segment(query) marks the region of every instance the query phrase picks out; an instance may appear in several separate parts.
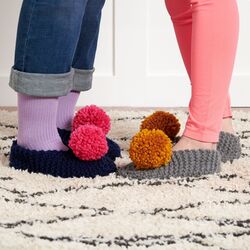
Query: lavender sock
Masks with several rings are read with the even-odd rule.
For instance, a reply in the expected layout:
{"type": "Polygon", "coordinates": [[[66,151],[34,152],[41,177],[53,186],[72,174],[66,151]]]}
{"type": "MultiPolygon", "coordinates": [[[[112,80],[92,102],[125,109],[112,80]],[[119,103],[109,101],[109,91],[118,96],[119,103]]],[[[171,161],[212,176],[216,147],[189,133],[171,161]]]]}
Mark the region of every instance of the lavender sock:
{"type": "Polygon", "coordinates": [[[24,95],[19,93],[18,96],[18,132],[17,141],[18,145],[31,150],[36,150],[38,151],[43,150],[47,151],[48,150],[66,151],[68,149],[62,142],[57,130],[56,123],[57,112],[58,104],[58,98],[46,98],[36,97],[24,95]]]}
{"type": "Polygon", "coordinates": [[[64,129],[70,131],[72,126],[72,121],[74,116],[75,108],[76,104],[80,94],[79,92],[71,92],[66,96],[59,97],[59,102],[57,116],[57,127],[61,129],[64,129]]]}

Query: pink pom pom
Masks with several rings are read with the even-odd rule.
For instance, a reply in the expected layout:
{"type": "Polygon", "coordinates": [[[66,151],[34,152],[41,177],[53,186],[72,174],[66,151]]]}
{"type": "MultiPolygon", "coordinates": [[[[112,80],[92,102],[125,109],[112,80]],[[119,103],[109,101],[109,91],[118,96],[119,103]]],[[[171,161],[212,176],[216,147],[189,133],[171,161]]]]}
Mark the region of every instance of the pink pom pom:
{"type": "Polygon", "coordinates": [[[69,146],[77,157],[82,160],[87,160],[85,161],[93,160],[97,160],[103,157],[108,151],[108,146],[105,134],[103,133],[102,129],[93,125],[83,125],[85,126],[81,126],[74,131],[72,132],[69,143],[69,146]]]}
{"type": "Polygon", "coordinates": [[[108,134],[111,125],[109,116],[107,115],[105,111],[98,107],[94,105],[90,105],[92,106],[87,106],[81,109],[77,112],[72,125],[73,131],[82,125],[94,125],[102,129],[105,134],[108,134]]]}

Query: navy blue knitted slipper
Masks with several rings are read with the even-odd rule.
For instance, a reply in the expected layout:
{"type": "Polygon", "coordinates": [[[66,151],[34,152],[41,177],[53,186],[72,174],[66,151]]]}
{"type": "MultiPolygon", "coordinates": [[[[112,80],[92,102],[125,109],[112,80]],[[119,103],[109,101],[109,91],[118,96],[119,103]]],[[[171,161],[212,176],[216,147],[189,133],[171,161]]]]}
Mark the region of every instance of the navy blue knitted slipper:
{"type": "Polygon", "coordinates": [[[79,159],[75,156],[71,150],[67,151],[41,151],[29,150],[22,147],[17,144],[17,141],[14,141],[11,148],[10,159],[10,166],[20,170],[26,170],[31,173],[40,173],[57,177],[67,178],[74,177],[80,177],[93,178],[97,176],[106,176],[110,174],[116,172],[116,165],[110,158],[105,156],[99,160],[91,161],[83,161],[79,159]]]}
{"type": "MultiPolygon", "coordinates": [[[[108,147],[109,148],[108,152],[106,156],[107,156],[113,160],[114,162],[117,157],[121,157],[121,151],[119,145],[110,139],[109,138],[105,138],[107,139],[108,147]]],[[[63,142],[67,147],[69,142],[71,131],[69,131],[62,129],[58,128],[58,132],[63,142]]]]}

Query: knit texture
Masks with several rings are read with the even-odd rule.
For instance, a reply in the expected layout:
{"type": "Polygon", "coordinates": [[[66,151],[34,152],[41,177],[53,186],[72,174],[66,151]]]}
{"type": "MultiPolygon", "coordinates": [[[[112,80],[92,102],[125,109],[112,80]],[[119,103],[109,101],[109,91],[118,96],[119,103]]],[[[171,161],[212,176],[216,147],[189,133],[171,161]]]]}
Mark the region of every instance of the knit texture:
{"type": "Polygon", "coordinates": [[[88,161],[91,160],[96,160],[100,159],[107,154],[108,150],[108,145],[105,134],[104,134],[102,129],[94,125],[85,125],[79,127],[71,133],[69,144],[69,147],[79,159],[88,161]]]}
{"type": "Polygon", "coordinates": [[[14,141],[11,148],[10,157],[10,166],[20,170],[26,170],[31,173],[40,173],[57,177],[67,178],[74,177],[80,177],[93,178],[97,176],[106,176],[116,171],[116,167],[113,161],[107,157],[103,157],[102,159],[94,161],[82,161],[76,158],[72,152],[73,151],[40,151],[30,150],[22,147],[18,145],[16,141],[14,141]]]}
{"type": "Polygon", "coordinates": [[[56,124],[56,119],[58,104],[58,98],[50,98],[29,96],[22,94],[18,93],[18,133],[17,140],[19,145],[28,149],[40,151],[41,150],[55,150],[60,151],[62,150],[67,151],[68,149],[62,142],[60,137],[58,134],[56,124]]]}
{"type": "Polygon", "coordinates": [[[241,155],[241,147],[240,138],[237,136],[233,134],[225,132],[220,132],[219,143],[218,141],[217,149],[220,153],[222,162],[225,163],[229,161],[232,163],[234,159],[239,159],[241,155]]]}
{"type": "Polygon", "coordinates": [[[134,164],[132,163],[122,168],[118,168],[118,175],[132,179],[140,179],[138,180],[147,179],[167,179],[173,177],[196,177],[204,175],[213,174],[220,171],[221,159],[220,153],[215,150],[185,150],[181,151],[177,151],[173,152],[172,158],[169,164],[160,168],[147,170],[136,170],[134,164]]]}
{"type": "Polygon", "coordinates": [[[72,121],[74,117],[75,109],[76,104],[78,99],[80,95],[80,92],[71,91],[73,92],[69,92],[66,96],[62,96],[58,98],[58,107],[56,123],[58,128],[64,129],[71,130],[72,126],[72,121]]]}
{"type": "MultiPolygon", "coordinates": [[[[86,178],[71,178],[65,179],[39,174],[30,174],[26,171],[17,171],[9,167],[9,157],[10,147],[17,132],[17,121],[16,112],[9,112],[0,110],[0,153],[1,157],[0,168],[0,195],[1,235],[0,250],[132,250],[230,250],[249,250],[250,234],[249,198],[250,186],[250,111],[233,111],[233,123],[236,130],[241,139],[242,151],[242,157],[232,163],[221,164],[222,171],[218,174],[197,177],[141,180],[118,177],[113,173],[106,177],[86,178]]],[[[109,109],[108,114],[111,118],[112,128],[108,136],[119,144],[122,150],[122,158],[118,158],[116,162],[118,167],[123,167],[130,163],[128,150],[133,136],[137,133],[142,120],[156,110],[149,109],[130,109],[109,109]]],[[[182,110],[169,110],[179,118],[182,128],[179,134],[182,134],[188,113],[182,110]]]]}
{"type": "MultiPolygon", "coordinates": [[[[106,137],[108,145],[108,152],[106,156],[113,160],[114,162],[117,157],[121,157],[121,150],[118,144],[116,143],[112,140],[106,137]]],[[[69,131],[62,129],[58,128],[58,132],[63,142],[66,146],[68,145],[71,133],[71,131],[69,131]]]]}
{"type": "Polygon", "coordinates": [[[83,125],[94,125],[102,129],[103,133],[106,135],[108,134],[111,128],[110,118],[104,110],[99,107],[95,105],[89,105],[91,106],[86,106],[82,108],[76,113],[74,118],[72,122],[72,131],[76,130],[78,128],[83,125]]]}

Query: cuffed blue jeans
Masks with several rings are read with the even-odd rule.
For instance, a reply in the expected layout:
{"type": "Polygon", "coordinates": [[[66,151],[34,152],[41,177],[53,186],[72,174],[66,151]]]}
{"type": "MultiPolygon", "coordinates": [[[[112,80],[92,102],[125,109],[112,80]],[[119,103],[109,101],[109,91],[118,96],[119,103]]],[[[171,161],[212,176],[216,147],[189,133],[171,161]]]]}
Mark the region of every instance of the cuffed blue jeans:
{"type": "Polygon", "coordinates": [[[94,70],[94,62],[99,33],[102,9],[106,0],[24,0],[22,6],[18,26],[14,66],[11,70],[10,82],[9,85],[16,91],[28,95],[43,97],[53,97],[66,95],[71,91],[85,91],[90,89],[92,85],[92,77],[94,70]]]}

